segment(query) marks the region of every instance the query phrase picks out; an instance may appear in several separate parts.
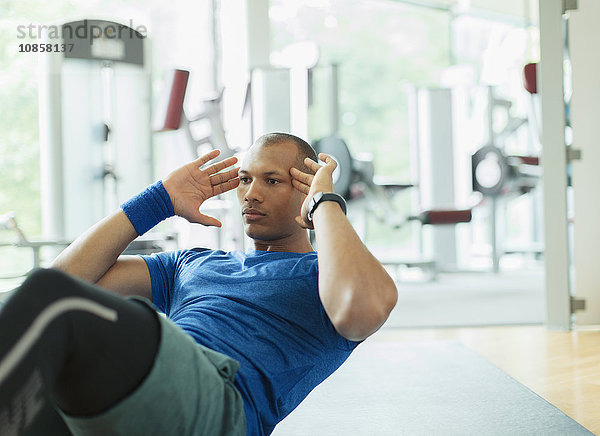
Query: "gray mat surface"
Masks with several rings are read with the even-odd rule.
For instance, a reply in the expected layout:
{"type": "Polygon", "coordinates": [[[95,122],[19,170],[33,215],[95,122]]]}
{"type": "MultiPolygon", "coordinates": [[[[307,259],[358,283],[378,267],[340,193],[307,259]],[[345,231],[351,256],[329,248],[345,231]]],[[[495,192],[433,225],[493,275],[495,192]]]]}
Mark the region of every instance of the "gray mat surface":
{"type": "Polygon", "coordinates": [[[497,435],[506,436],[545,435],[569,436],[593,434],[559,410],[477,354],[459,343],[452,341],[412,342],[373,342],[369,339],[359,347],[342,367],[313,391],[274,431],[274,436],[317,435],[497,435]]]}

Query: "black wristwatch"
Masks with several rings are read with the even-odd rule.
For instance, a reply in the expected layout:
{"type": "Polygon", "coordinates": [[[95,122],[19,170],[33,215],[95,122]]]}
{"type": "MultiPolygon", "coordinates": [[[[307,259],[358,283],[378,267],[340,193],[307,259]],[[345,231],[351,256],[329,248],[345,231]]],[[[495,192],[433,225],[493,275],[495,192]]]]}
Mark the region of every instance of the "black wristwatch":
{"type": "Polygon", "coordinates": [[[345,215],[347,211],[346,203],[344,199],[341,195],[334,193],[330,193],[316,192],[311,199],[309,204],[308,221],[312,222],[313,215],[316,209],[320,203],[327,201],[333,201],[338,203],[342,209],[345,215]]]}

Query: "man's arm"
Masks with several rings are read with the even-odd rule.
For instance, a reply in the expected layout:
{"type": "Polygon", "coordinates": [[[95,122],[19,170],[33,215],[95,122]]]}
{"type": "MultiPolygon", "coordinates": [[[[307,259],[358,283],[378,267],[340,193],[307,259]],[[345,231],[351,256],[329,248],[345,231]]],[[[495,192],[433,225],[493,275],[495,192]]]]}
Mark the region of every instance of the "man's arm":
{"type": "Polygon", "coordinates": [[[302,216],[296,219],[304,227],[314,227],[318,248],[319,276],[319,293],[325,310],[337,331],[347,339],[357,341],[365,339],[379,329],[386,320],[397,301],[397,290],[393,280],[382,266],[361,241],[337,203],[329,201],[321,203],[314,212],[312,223],[307,221],[308,205],[311,197],[317,192],[333,192],[332,173],[336,166],[335,160],[321,153],[318,157],[327,163],[324,167],[309,159],[304,160],[306,165],[317,173],[313,176],[303,173],[296,169],[291,170],[294,186],[308,195],[302,209],[302,216]]]}
{"type": "MultiPolygon", "coordinates": [[[[138,232],[123,210],[119,210],[95,225],[78,238],[55,259],[51,266],[115,292],[122,295],[140,295],[151,299],[151,281],[146,262],[138,256],[119,256],[138,235],[138,232]]],[[[237,176],[237,168],[224,172],[220,171],[236,163],[238,158],[229,158],[211,165],[205,169],[199,169],[202,165],[218,156],[219,150],[213,151],[181,167],[173,172],[164,180],[163,185],[173,206],[174,215],[181,216],[191,222],[198,223],[208,226],[222,226],[218,219],[202,214],[198,208],[206,199],[235,188],[239,183],[237,176]]]]}
{"type": "Polygon", "coordinates": [[[51,267],[56,268],[122,295],[139,295],[151,299],[151,285],[149,272],[145,262],[137,256],[119,256],[138,235],[133,225],[122,210],[118,210],[92,227],[79,237],[54,260],[51,267]]]}
{"type": "Polygon", "coordinates": [[[397,301],[397,289],[392,279],[377,259],[369,252],[352,227],[338,204],[334,202],[324,202],[319,205],[313,216],[313,220],[318,250],[319,274],[319,292],[324,307],[340,334],[350,340],[358,341],[367,338],[383,325],[397,301]]]}

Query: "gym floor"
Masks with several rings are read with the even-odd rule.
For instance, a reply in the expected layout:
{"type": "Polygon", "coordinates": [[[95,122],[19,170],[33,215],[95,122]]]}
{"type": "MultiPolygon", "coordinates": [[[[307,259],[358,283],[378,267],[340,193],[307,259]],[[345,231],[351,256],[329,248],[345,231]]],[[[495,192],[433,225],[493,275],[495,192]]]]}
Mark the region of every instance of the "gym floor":
{"type": "Polygon", "coordinates": [[[544,269],[539,267],[524,270],[504,271],[497,274],[487,273],[440,273],[436,281],[406,281],[396,280],[399,295],[398,302],[386,323],[386,327],[407,328],[472,327],[478,326],[521,325],[544,325],[546,313],[544,269]]]}
{"type": "Polygon", "coordinates": [[[457,340],[482,356],[595,434],[600,434],[600,416],[598,412],[598,401],[600,397],[600,329],[578,330],[567,332],[549,330],[543,326],[510,326],[505,327],[448,328],[442,329],[415,329],[383,328],[371,338],[380,342],[396,341],[457,340]]]}

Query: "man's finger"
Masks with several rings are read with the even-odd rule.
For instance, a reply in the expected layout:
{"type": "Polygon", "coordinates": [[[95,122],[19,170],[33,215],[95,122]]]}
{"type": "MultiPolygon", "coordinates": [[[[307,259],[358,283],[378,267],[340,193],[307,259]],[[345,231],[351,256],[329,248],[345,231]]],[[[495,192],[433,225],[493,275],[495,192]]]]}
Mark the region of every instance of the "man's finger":
{"type": "Polygon", "coordinates": [[[214,186],[228,181],[237,177],[239,169],[240,168],[232,168],[234,169],[221,173],[215,174],[211,176],[210,175],[211,184],[214,186]]]}
{"type": "Polygon", "coordinates": [[[230,157],[226,159],[225,159],[210,166],[203,170],[209,175],[211,175],[216,173],[235,164],[238,160],[237,157],[230,157]]]}
{"type": "Polygon", "coordinates": [[[308,158],[305,158],[304,162],[307,167],[316,172],[317,170],[321,168],[321,164],[320,166],[318,163],[311,159],[307,157],[308,158]]]}
{"type": "Polygon", "coordinates": [[[314,179],[314,176],[303,172],[295,168],[291,168],[290,173],[292,175],[293,179],[299,180],[299,181],[309,185],[312,184],[312,180],[314,179]]]}
{"type": "Polygon", "coordinates": [[[301,217],[302,216],[298,216],[295,219],[296,221],[302,228],[307,229],[312,229],[315,227],[305,222],[301,217]]]}
{"type": "Polygon", "coordinates": [[[293,186],[298,190],[304,194],[307,196],[310,190],[310,186],[299,181],[295,179],[293,179],[292,182],[293,186]]]}
{"type": "Polygon", "coordinates": [[[217,195],[231,190],[236,188],[239,184],[240,181],[239,178],[235,178],[227,181],[223,183],[213,186],[213,195],[217,195]]]}
{"type": "Polygon", "coordinates": [[[330,156],[324,153],[319,153],[319,156],[318,156],[321,161],[325,162],[327,166],[332,166],[334,170],[337,166],[337,162],[330,156]]]}
{"type": "Polygon", "coordinates": [[[216,149],[208,153],[202,156],[201,156],[192,162],[193,166],[199,167],[203,165],[209,161],[215,158],[220,154],[220,150],[216,149]]]}
{"type": "Polygon", "coordinates": [[[220,227],[223,225],[220,221],[213,217],[204,214],[200,212],[199,211],[197,222],[206,226],[211,226],[220,227]]]}

